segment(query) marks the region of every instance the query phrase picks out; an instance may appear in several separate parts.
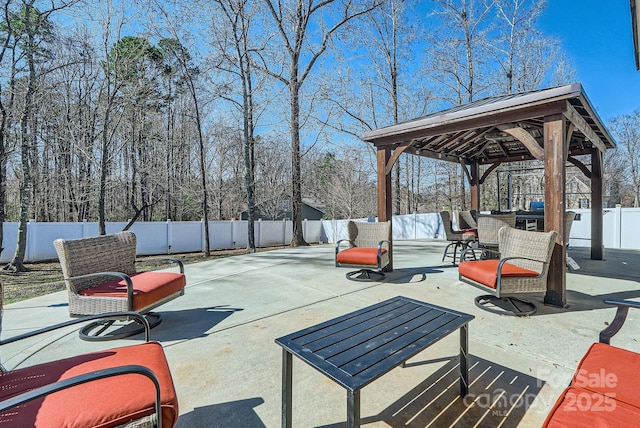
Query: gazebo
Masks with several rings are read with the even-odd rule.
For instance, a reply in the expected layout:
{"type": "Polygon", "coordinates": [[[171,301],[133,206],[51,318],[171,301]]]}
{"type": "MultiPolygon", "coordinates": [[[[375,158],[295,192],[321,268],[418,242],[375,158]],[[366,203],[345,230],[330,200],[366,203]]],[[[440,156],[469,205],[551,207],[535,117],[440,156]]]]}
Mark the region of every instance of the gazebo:
{"type": "MultiPolygon", "coordinates": [[[[545,230],[557,230],[558,236],[549,272],[545,303],[560,307],[566,305],[566,251],[564,239],[565,187],[567,162],[574,164],[591,182],[591,259],[603,259],[603,197],[602,166],[604,151],[617,146],[589,101],[580,82],[553,88],[487,98],[405,122],[367,132],[362,139],[373,144],[377,151],[378,189],[378,221],[392,220],[391,170],[400,155],[404,153],[457,163],[462,166],[469,184],[471,209],[480,210],[480,186],[499,165],[506,162],[538,160],[544,162],[545,197],[544,214],[545,230]],[[590,163],[578,156],[589,156],[590,163]]],[[[389,268],[393,268],[393,254],[389,268]]]]}

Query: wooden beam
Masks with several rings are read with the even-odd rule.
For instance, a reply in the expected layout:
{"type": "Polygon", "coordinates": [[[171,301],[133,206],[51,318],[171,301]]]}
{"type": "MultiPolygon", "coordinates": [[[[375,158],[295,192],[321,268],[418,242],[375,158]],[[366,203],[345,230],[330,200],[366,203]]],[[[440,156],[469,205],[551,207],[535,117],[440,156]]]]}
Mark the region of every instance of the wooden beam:
{"type": "Polygon", "coordinates": [[[424,157],[451,162],[455,162],[456,163],[460,161],[460,157],[451,156],[446,154],[442,153],[435,152],[429,149],[421,148],[423,149],[417,149],[410,147],[405,150],[405,152],[424,157]]]}
{"type": "Polygon", "coordinates": [[[502,162],[495,162],[487,169],[479,180],[479,184],[484,184],[485,181],[489,174],[499,166],[500,166],[502,162]]]}
{"type": "Polygon", "coordinates": [[[566,102],[567,106],[564,114],[570,122],[574,124],[577,129],[584,134],[587,139],[603,153],[606,151],[606,147],[600,138],[585,120],[567,100],[566,102]]]}
{"type": "Polygon", "coordinates": [[[471,209],[477,212],[480,210],[480,193],[479,170],[479,166],[478,162],[473,162],[471,165],[470,195],[471,195],[470,200],[471,205],[471,209]]]}
{"type": "Polygon", "coordinates": [[[569,162],[578,168],[587,178],[591,179],[592,174],[590,170],[588,169],[586,165],[585,165],[577,159],[573,158],[574,157],[569,156],[567,160],[569,162]]]}
{"type": "Polygon", "coordinates": [[[467,133],[469,132],[468,130],[465,130],[458,132],[451,136],[452,137],[447,137],[444,141],[438,144],[434,149],[434,151],[440,151],[446,146],[456,142],[459,139],[467,133]]]}
{"type": "Polygon", "coordinates": [[[408,141],[401,143],[393,152],[393,154],[387,163],[384,169],[385,174],[389,174],[390,173],[392,169],[394,164],[401,154],[409,147],[412,142],[413,141],[408,141]]]}
{"type": "Polygon", "coordinates": [[[573,123],[569,123],[566,134],[565,141],[566,150],[565,151],[565,160],[567,160],[569,155],[569,151],[571,140],[572,135],[575,129],[575,125],[573,123]]]}
{"type": "Polygon", "coordinates": [[[597,149],[592,149],[591,164],[591,218],[591,260],[603,260],[603,182],[602,169],[603,153],[597,149]]]}
{"type": "Polygon", "coordinates": [[[397,133],[389,134],[371,138],[364,140],[372,143],[377,147],[395,144],[399,142],[432,136],[440,135],[463,130],[469,130],[494,126],[503,123],[514,123],[551,114],[558,113],[562,113],[566,111],[566,100],[559,100],[521,108],[509,111],[489,112],[480,116],[469,118],[463,120],[450,122],[425,128],[421,128],[408,130],[397,133]]]}
{"type": "Polygon", "coordinates": [[[566,166],[564,154],[566,149],[564,140],[566,136],[564,115],[559,114],[546,116],[543,127],[544,131],[545,198],[544,217],[545,231],[555,230],[558,234],[549,267],[547,282],[547,291],[544,299],[544,303],[558,307],[564,307],[566,303],[566,247],[564,241],[564,221],[566,189],[566,166]]]}
{"type": "Polygon", "coordinates": [[[529,132],[515,124],[511,123],[506,124],[501,124],[496,126],[500,131],[505,132],[512,136],[521,142],[529,151],[533,157],[539,160],[544,160],[545,151],[538,143],[536,140],[529,132]]]}
{"type": "MultiPolygon", "coordinates": [[[[474,140],[478,140],[479,138],[483,136],[490,131],[492,127],[484,129],[478,132],[474,130],[475,131],[468,134],[471,134],[465,137],[466,138],[461,138],[458,142],[452,145],[447,149],[450,153],[454,153],[457,149],[468,144],[474,140]]],[[[459,155],[461,154],[456,154],[459,155]]]]}
{"type": "MultiPolygon", "coordinates": [[[[377,166],[378,188],[377,196],[378,202],[378,222],[391,221],[392,219],[392,195],[391,174],[385,172],[385,168],[389,161],[391,154],[391,148],[379,148],[377,151],[377,166]]],[[[389,249],[389,256],[390,262],[386,270],[389,271],[393,271],[393,246],[390,242],[389,249]]]]}
{"type": "Polygon", "coordinates": [[[470,173],[466,165],[462,159],[460,159],[459,162],[463,171],[464,172],[467,179],[467,182],[471,185],[472,178],[470,173]]]}

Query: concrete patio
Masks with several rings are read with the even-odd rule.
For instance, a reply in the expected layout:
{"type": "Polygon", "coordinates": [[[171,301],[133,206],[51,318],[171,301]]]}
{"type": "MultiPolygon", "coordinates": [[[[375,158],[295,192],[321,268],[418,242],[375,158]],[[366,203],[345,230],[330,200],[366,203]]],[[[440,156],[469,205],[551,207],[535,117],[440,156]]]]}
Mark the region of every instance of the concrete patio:
{"type": "MultiPolygon", "coordinates": [[[[520,427],[540,426],[561,391],[565,388],[585,351],[614,316],[615,309],[601,303],[604,298],[640,298],[640,251],[605,250],[606,261],[589,261],[588,248],[572,248],[568,252],[582,268],[567,275],[567,308],[559,309],[542,305],[542,296],[533,297],[540,307],[535,317],[517,318],[491,314],[476,308],[472,300],[482,292],[457,280],[457,268],[440,262],[445,242],[440,240],[394,241],[394,271],[381,283],[349,282],[344,276],[348,269],[333,267],[334,245],[326,245],[278,250],[214,260],[186,266],[187,284],[186,295],[159,308],[164,321],[150,333],[165,349],[177,389],[181,415],[177,427],[234,427],[251,428],[280,426],[282,350],[273,339],[397,295],[402,295],[475,315],[469,326],[470,374],[470,394],[464,399],[459,397],[457,366],[459,336],[454,333],[411,359],[405,368],[397,368],[361,390],[363,426],[367,427],[486,426],[520,427]]],[[[343,388],[294,358],[293,373],[293,425],[297,427],[340,427],[346,422],[346,394],[343,388]]],[[[8,368],[141,341],[141,337],[113,342],[93,343],[80,341],[75,330],[66,330],[2,347],[3,364],[8,368]]],[[[66,292],[60,292],[5,306],[2,331],[4,338],[68,319],[66,292]]],[[[638,313],[632,311],[623,330],[611,340],[614,345],[637,350],[638,313]]]]}

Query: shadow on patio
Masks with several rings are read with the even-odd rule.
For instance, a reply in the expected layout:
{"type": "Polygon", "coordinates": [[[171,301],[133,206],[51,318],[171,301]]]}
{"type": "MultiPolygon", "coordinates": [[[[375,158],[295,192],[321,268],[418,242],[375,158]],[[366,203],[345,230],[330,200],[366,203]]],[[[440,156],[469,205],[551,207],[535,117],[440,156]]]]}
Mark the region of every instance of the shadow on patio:
{"type": "MultiPolygon", "coordinates": [[[[457,358],[410,362],[407,367],[447,361],[442,367],[376,416],[362,418],[362,424],[383,422],[393,427],[450,427],[490,426],[517,427],[545,383],[541,380],[470,354],[470,394],[464,398],[459,397],[459,379],[457,358]]],[[[345,424],[322,425],[322,428],[340,428],[345,424]]]]}

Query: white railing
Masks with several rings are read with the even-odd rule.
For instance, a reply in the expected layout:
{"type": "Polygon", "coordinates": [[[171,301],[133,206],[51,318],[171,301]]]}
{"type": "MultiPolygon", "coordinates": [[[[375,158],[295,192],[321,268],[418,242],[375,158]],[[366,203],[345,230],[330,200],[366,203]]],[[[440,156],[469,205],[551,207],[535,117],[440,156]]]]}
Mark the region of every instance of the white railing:
{"type": "MultiPolygon", "coordinates": [[[[204,248],[204,223],[196,221],[188,222],[136,222],[131,229],[137,236],[137,250],[139,255],[166,254],[202,252],[204,248]]],[[[27,227],[27,241],[25,261],[29,262],[58,259],[52,244],[56,238],[74,239],[98,235],[98,225],[94,222],[47,223],[31,221],[27,227]]],[[[603,227],[604,247],[609,248],[640,249],[640,208],[623,208],[617,207],[604,209],[603,227]]],[[[428,213],[393,216],[393,240],[406,240],[428,238],[443,238],[441,219],[438,213],[428,213]]],[[[247,221],[209,221],[210,250],[247,248],[247,221]]],[[[338,240],[347,237],[347,220],[304,220],[303,225],[303,234],[306,241],[312,243],[334,243],[338,240]]],[[[257,247],[286,245],[290,242],[292,233],[292,222],[284,221],[255,221],[255,238],[257,247]]],[[[591,210],[575,209],[581,215],[579,220],[573,222],[569,245],[577,247],[590,247],[591,210]]],[[[2,245],[5,249],[0,256],[0,263],[9,262],[13,257],[16,245],[18,223],[6,222],[3,229],[4,237],[2,245]]],[[[107,234],[123,230],[127,222],[112,222],[106,224],[107,234]]],[[[359,220],[376,221],[372,218],[359,220]]]]}

